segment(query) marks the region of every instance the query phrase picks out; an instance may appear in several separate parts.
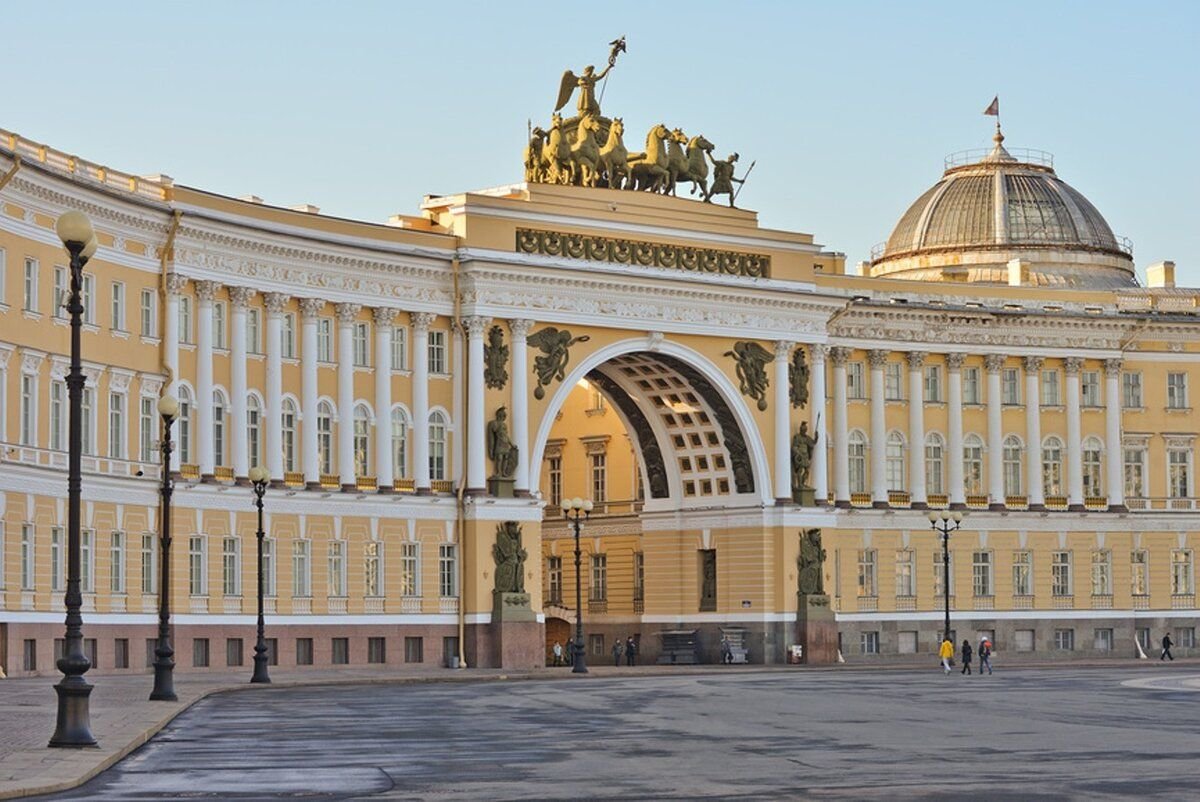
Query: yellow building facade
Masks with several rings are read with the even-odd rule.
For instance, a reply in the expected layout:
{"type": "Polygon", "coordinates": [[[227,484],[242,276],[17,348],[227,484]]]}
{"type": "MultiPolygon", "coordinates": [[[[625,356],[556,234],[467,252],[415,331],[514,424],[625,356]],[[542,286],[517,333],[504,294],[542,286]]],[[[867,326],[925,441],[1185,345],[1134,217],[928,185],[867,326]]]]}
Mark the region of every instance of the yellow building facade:
{"type": "Polygon", "coordinates": [[[160,395],[174,393],[183,408],[175,427],[172,581],[176,662],[185,671],[249,664],[253,642],[256,522],[247,473],[261,464],[273,478],[266,500],[267,623],[273,660],[285,666],[464,662],[468,666],[538,665],[575,620],[575,541],[557,506],[573,496],[596,502],[579,541],[588,654],[607,655],[615,639],[635,638],[646,661],[660,657],[663,632],[693,632],[700,660],[715,658],[722,630],[739,630],[752,662],[781,662],[796,639],[799,532],[822,529],[825,579],[847,661],[933,651],[941,626],[941,545],[925,517],[928,509],[966,510],[965,526],[950,538],[955,636],[986,634],[1013,655],[1131,655],[1168,632],[1186,653],[1194,641],[1195,423],[1188,390],[1200,356],[1195,344],[1197,292],[1175,288],[1169,262],[1151,267],[1149,287],[1136,284],[1130,252],[1084,198],[1057,178],[1047,160],[995,149],[957,164],[904,215],[886,246],[856,276],[808,234],[762,228],[753,212],[645,192],[529,183],[424,200],[418,213],[378,225],[214,195],[158,176],[130,176],[0,130],[0,664],[10,676],[53,673],[64,594],[68,329],[61,308],[68,260],[52,229],[59,214],[74,208],[89,214],[101,242],[85,278],[83,560],[85,638],[95,672],[148,671],[158,619],[160,395]],[[519,524],[529,620],[507,620],[498,600],[497,527],[519,524]],[[793,489],[792,439],[803,422],[817,437],[808,476],[815,503],[802,505],[793,489]],[[516,454],[511,477],[500,476],[488,444],[501,407],[516,454]],[[800,354],[810,371],[807,403],[797,403],[789,370],[800,354]]]}

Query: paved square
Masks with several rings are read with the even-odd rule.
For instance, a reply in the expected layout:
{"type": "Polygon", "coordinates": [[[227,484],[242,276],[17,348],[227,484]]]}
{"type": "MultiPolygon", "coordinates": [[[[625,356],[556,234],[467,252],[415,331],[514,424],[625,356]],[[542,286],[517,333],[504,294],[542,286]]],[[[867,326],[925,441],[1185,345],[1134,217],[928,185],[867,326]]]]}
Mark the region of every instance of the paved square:
{"type": "Polygon", "coordinates": [[[118,800],[200,796],[275,799],[306,793],[328,798],[544,799],[579,798],[911,798],[1041,799],[1145,796],[1194,799],[1200,779],[1200,736],[1196,728],[1197,691],[1193,671],[1155,667],[1089,669],[1067,667],[1000,671],[993,676],[943,676],[940,670],[748,672],[630,678],[282,689],[253,694],[223,694],[201,701],[130,758],[63,799],[118,800]]]}

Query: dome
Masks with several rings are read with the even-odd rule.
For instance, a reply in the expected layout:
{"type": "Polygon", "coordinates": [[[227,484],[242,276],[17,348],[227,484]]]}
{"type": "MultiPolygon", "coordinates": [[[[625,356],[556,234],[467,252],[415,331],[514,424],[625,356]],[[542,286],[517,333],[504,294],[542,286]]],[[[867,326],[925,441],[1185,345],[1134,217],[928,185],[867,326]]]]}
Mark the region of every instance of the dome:
{"type": "Polygon", "coordinates": [[[1020,151],[1017,158],[1002,146],[1004,138],[997,128],[993,150],[949,157],[942,179],[923,194],[906,210],[882,249],[873,255],[869,275],[918,280],[950,280],[985,283],[1097,289],[1136,286],[1130,247],[1118,239],[1097,209],[1081,194],[1056,176],[1050,155],[1039,151],[1020,151]],[[1017,273],[1023,278],[1013,279],[1010,262],[1020,260],[1017,273]]]}

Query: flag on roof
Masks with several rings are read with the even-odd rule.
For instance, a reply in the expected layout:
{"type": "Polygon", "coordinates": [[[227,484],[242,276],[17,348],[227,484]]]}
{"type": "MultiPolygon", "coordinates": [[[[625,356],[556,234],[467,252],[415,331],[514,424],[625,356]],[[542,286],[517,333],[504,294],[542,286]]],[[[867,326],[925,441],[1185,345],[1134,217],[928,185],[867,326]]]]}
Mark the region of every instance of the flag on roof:
{"type": "Polygon", "coordinates": [[[999,105],[998,96],[997,94],[983,113],[985,116],[999,116],[999,105]]]}

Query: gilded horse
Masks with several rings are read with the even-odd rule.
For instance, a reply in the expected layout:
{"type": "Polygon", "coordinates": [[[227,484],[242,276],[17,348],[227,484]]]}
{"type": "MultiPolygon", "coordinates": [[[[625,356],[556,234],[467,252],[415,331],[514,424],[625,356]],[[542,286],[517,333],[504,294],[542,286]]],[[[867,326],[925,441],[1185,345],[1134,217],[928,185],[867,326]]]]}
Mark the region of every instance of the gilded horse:
{"type": "Polygon", "coordinates": [[[614,118],[610,124],[607,142],[600,148],[600,168],[606,175],[609,188],[616,189],[621,189],[630,184],[630,170],[628,162],[628,152],[623,142],[623,134],[624,130],[622,118],[614,118]]]}
{"type": "Polygon", "coordinates": [[[549,132],[547,141],[543,147],[542,163],[544,171],[544,180],[551,183],[570,183],[570,165],[571,151],[570,144],[564,135],[562,129],[562,116],[556,113],[552,117],[552,126],[549,132]]]}
{"type": "Polygon", "coordinates": [[[698,135],[690,139],[687,144],[687,170],[678,175],[678,181],[692,182],[691,194],[696,194],[698,189],[702,197],[707,195],[707,188],[709,168],[706,156],[712,153],[714,145],[702,136],[698,135]]]}
{"type": "Polygon", "coordinates": [[[667,167],[669,175],[668,181],[663,193],[672,195],[676,195],[676,183],[682,176],[685,181],[688,168],[688,159],[682,146],[688,142],[688,137],[680,128],[672,129],[668,142],[668,163],[667,167]]]}
{"type": "Polygon", "coordinates": [[[660,192],[669,179],[667,150],[663,147],[663,141],[671,136],[670,130],[660,122],[648,132],[646,139],[646,150],[642,153],[631,154],[628,156],[634,188],[638,190],[647,189],[660,192]]]}
{"type": "Polygon", "coordinates": [[[595,188],[599,174],[600,150],[595,137],[595,132],[600,130],[600,122],[593,116],[589,115],[579,120],[575,141],[570,148],[570,179],[568,183],[595,188]]]}

